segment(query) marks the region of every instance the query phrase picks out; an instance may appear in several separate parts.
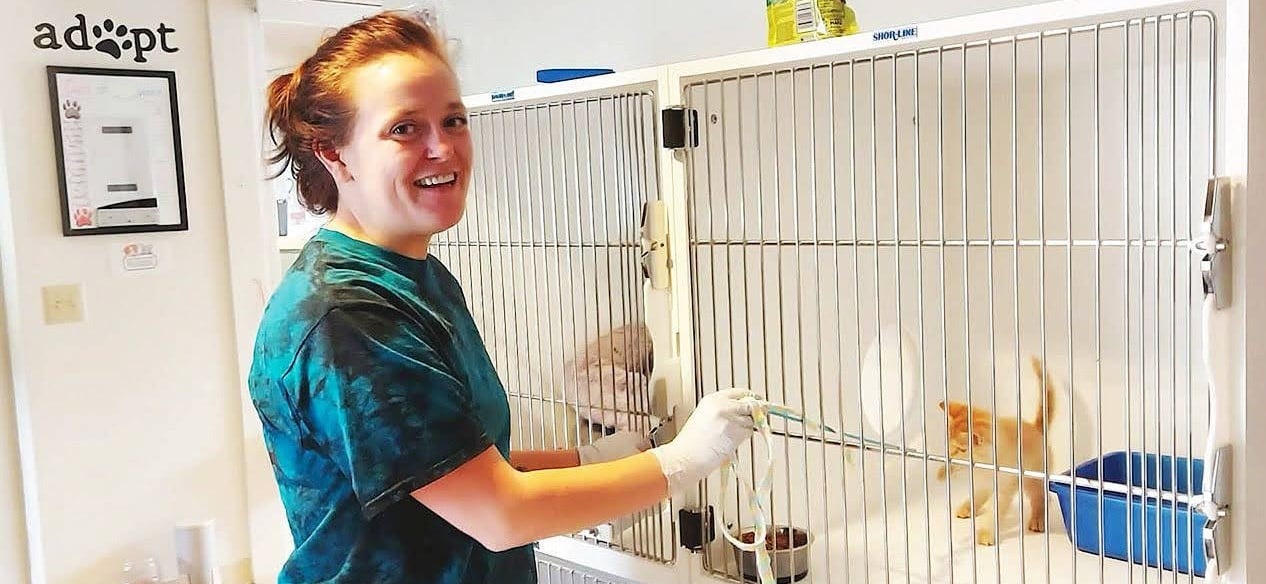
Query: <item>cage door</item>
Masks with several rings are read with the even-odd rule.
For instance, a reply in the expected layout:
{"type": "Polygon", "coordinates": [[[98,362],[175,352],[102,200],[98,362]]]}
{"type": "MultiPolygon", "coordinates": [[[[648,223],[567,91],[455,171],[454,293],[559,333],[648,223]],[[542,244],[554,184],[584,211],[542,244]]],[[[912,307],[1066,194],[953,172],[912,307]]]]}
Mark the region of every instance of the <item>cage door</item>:
{"type": "MultiPolygon", "coordinates": [[[[689,378],[698,396],[729,386],[749,387],[839,431],[823,434],[794,422],[775,420],[772,461],[759,449],[739,456],[748,479],[772,462],[775,479],[770,510],[774,525],[807,535],[787,538],[781,574],[816,582],[905,580],[925,582],[1200,582],[1205,574],[1197,507],[1211,409],[1201,351],[1201,271],[1190,247],[1200,230],[1206,181],[1215,174],[1219,35],[1216,11],[1170,5],[1095,16],[1068,15],[1020,30],[997,28],[1047,9],[1017,10],[1006,23],[986,15],[957,21],[957,34],[893,48],[844,40],[815,55],[691,70],[680,82],[683,104],[697,121],[698,146],[684,149],[693,360],[689,378]]],[[[752,509],[713,477],[702,492],[721,529],[749,529],[752,509]]],[[[740,578],[745,559],[719,538],[704,550],[704,569],[713,578],[740,578]]]]}
{"type": "MultiPolygon", "coordinates": [[[[469,117],[476,158],[465,219],[453,229],[437,237],[432,248],[461,281],[471,311],[504,384],[511,407],[512,449],[543,450],[573,448],[618,430],[649,433],[658,421],[651,409],[650,386],[656,352],[647,328],[642,256],[641,214],[647,203],[659,199],[656,151],[657,84],[645,75],[623,75],[473,98],[469,117]]],[[[573,534],[575,542],[545,541],[541,547],[565,558],[569,549],[581,555],[577,562],[594,561],[586,545],[619,551],[614,560],[623,570],[661,572],[676,561],[674,524],[668,501],[651,509],[573,534]]],[[[611,565],[595,565],[598,569],[623,575],[611,565]]]]}

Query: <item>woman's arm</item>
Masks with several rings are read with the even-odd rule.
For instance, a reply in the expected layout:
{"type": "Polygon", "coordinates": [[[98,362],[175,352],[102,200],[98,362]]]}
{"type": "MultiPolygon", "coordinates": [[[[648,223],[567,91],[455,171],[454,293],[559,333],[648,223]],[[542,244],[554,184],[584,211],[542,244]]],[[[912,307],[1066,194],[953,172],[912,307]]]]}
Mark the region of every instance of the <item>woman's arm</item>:
{"type": "Polygon", "coordinates": [[[651,450],[613,460],[568,468],[521,472],[512,467],[493,446],[446,474],[412,493],[412,497],[492,551],[521,546],[542,538],[572,532],[649,507],[668,496],[670,488],[677,493],[694,486],[728,459],[752,435],[751,392],[734,388],[703,396],[675,439],[651,450]]]}
{"type": "Polygon", "coordinates": [[[512,451],[510,455],[510,465],[521,472],[549,469],[570,468],[580,465],[580,458],[576,449],[568,449],[564,450],[524,450],[512,451]]]}
{"type": "Polygon", "coordinates": [[[525,471],[565,468],[616,460],[637,454],[650,448],[652,444],[645,434],[627,431],[620,431],[604,437],[576,449],[558,450],[534,450],[512,451],[510,455],[510,463],[516,470],[525,471]]]}
{"type": "Polygon", "coordinates": [[[668,482],[655,455],[648,452],[610,462],[567,468],[522,472],[509,465],[494,446],[448,474],[413,493],[415,498],[454,526],[473,537],[490,550],[500,551],[524,545],[543,538],[572,532],[649,507],[668,496],[668,482]]]}

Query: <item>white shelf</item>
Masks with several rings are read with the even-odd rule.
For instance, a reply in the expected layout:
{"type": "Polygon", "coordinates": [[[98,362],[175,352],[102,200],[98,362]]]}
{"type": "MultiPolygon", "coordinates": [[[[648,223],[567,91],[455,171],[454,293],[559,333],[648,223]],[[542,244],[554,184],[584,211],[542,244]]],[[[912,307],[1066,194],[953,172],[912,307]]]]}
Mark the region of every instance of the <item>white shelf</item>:
{"type": "MultiPolygon", "coordinates": [[[[1205,582],[1200,578],[1105,558],[1075,550],[1064,530],[1057,508],[1050,509],[1050,534],[1020,532],[1013,513],[1003,525],[997,546],[989,547],[974,545],[970,520],[953,519],[952,537],[947,538],[945,522],[928,534],[915,533],[923,522],[914,520],[916,511],[921,519],[924,510],[920,501],[917,509],[910,509],[910,529],[903,528],[900,510],[890,509],[886,543],[882,522],[872,520],[868,545],[857,528],[846,537],[839,531],[833,532],[829,545],[824,536],[818,536],[812,544],[830,550],[826,553],[812,553],[810,576],[803,582],[868,582],[905,581],[931,583],[976,583],[1047,582],[1120,583],[1136,581],[1177,582],[1205,582]]],[[[714,542],[714,557],[725,564],[721,569],[730,574],[737,574],[728,542],[714,542]]]]}
{"type": "MultiPolygon", "coordinates": [[[[1076,551],[1066,532],[1056,497],[1047,494],[1047,533],[1023,531],[1015,507],[1001,517],[996,547],[976,545],[973,520],[953,518],[951,512],[970,490],[965,474],[954,479],[951,496],[947,497],[946,484],[929,477],[926,495],[921,461],[903,461],[872,452],[865,455],[869,485],[865,487],[852,480],[844,489],[830,488],[830,509],[823,509],[813,492],[806,497],[815,509],[811,517],[800,512],[796,524],[806,524],[813,538],[810,548],[810,577],[802,581],[810,583],[907,581],[925,583],[996,583],[1027,582],[1058,583],[1072,582],[1109,584],[1142,580],[1161,582],[1204,582],[1205,579],[1076,551]],[[888,488],[880,487],[878,470],[886,459],[888,488]],[[846,518],[840,505],[845,497],[851,504],[846,518]],[[902,487],[902,467],[906,486],[902,487]]],[[[729,543],[720,537],[712,543],[711,555],[719,572],[737,574],[729,543]]],[[[976,520],[980,528],[994,521],[988,512],[976,520]]],[[[855,478],[862,468],[856,464],[848,466],[849,476],[855,478]]],[[[806,496],[794,490],[790,494],[794,499],[806,496]]],[[[734,521],[732,514],[722,520],[734,521]]],[[[794,451],[788,460],[798,458],[794,451]]],[[[774,517],[780,523],[787,519],[774,517]]]]}
{"type": "Polygon", "coordinates": [[[306,233],[299,235],[290,235],[278,237],[278,247],[279,251],[288,252],[297,252],[304,246],[314,233],[306,233]]]}

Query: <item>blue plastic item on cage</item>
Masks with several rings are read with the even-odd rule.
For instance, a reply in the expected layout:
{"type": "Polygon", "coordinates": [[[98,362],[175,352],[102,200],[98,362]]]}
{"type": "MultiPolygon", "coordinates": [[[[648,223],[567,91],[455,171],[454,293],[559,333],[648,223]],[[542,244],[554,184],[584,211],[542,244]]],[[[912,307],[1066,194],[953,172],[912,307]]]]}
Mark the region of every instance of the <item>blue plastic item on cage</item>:
{"type": "Polygon", "coordinates": [[[544,69],[536,71],[536,78],[539,83],[553,83],[602,75],[614,73],[613,69],[593,68],[558,68],[554,69],[544,69]]]}
{"type": "Polygon", "coordinates": [[[1161,455],[1157,469],[1158,455],[1119,451],[1102,456],[1102,480],[1099,471],[1099,459],[1091,459],[1076,466],[1076,478],[1104,482],[1102,518],[1098,499],[1100,492],[1098,484],[1075,486],[1076,507],[1074,511],[1071,480],[1052,479],[1048,487],[1058,498],[1067,533],[1079,550],[1098,555],[1100,551],[1100,530],[1102,530],[1102,554],[1108,557],[1203,577],[1207,568],[1202,546],[1202,533],[1207,517],[1190,505],[1190,497],[1202,494],[1203,460],[1161,455]],[[1152,492],[1144,494],[1133,489],[1145,489],[1152,492]]]}

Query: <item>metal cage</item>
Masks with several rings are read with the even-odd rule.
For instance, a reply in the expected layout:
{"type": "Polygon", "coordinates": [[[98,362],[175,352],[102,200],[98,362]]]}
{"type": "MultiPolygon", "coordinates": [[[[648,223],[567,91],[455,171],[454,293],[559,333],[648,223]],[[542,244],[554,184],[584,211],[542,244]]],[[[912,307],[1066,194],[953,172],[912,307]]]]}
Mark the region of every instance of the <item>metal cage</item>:
{"type": "MultiPolygon", "coordinates": [[[[756,448],[739,453],[740,472],[752,479],[765,463],[773,466],[772,524],[806,530],[807,551],[789,567],[804,582],[1098,582],[1203,580],[1200,496],[1208,494],[1201,462],[1215,414],[1204,360],[1202,267],[1208,186],[1220,170],[1220,39],[1217,9],[1121,1],[1116,9],[1065,3],[937,26],[926,42],[876,34],[873,43],[842,39],[527,90],[478,97],[471,118],[479,156],[468,217],[436,242],[436,253],[455,267],[512,400],[516,449],[573,447],[617,426],[643,431],[720,387],[749,387],[834,429],[824,434],[774,419],[773,461],[756,448]],[[578,374],[596,346],[629,356],[651,336],[660,387],[621,361],[578,374]],[[614,338],[609,333],[641,319],[649,330],[614,338]]],[[[741,555],[713,531],[743,531],[752,521],[744,496],[729,497],[716,475],[681,500],[587,531],[578,539],[628,554],[599,555],[594,567],[640,580],[743,581],[741,555]],[[677,556],[677,544],[703,540],[699,555],[677,556]]],[[[541,551],[581,563],[593,547],[565,538],[542,544],[541,551]]]]}
{"type": "MultiPolygon", "coordinates": [[[[627,356],[649,346],[651,338],[637,327],[645,315],[638,226],[644,203],[657,198],[656,103],[652,92],[636,88],[621,88],[584,96],[472,108],[469,125],[477,147],[475,170],[466,216],[457,227],[437,237],[433,247],[463,284],[471,311],[506,387],[512,411],[514,449],[553,449],[579,446],[618,428],[647,433],[652,429],[649,388],[649,364],[623,366],[610,356],[627,356]],[[609,332],[630,324],[631,334],[609,339],[609,332]]],[[[675,537],[666,504],[576,535],[582,539],[667,563],[675,558],[675,537]]]]}
{"type": "Polygon", "coordinates": [[[608,574],[598,573],[583,566],[579,566],[563,560],[538,553],[536,558],[537,580],[539,584],[634,584],[626,580],[608,574]]]}
{"type": "MultiPolygon", "coordinates": [[[[1184,11],[1007,34],[985,33],[933,46],[694,76],[681,81],[685,106],[698,112],[699,145],[685,150],[695,394],[735,385],[752,388],[847,433],[806,436],[797,424],[777,424],[772,523],[805,529],[811,536],[807,582],[1124,582],[1135,578],[1192,581],[1201,547],[1191,536],[1194,479],[1179,487],[1177,476],[1197,477],[1210,415],[1200,350],[1200,268],[1190,249],[1201,220],[1206,183],[1215,171],[1217,21],[1208,11],[1184,11]],[[1107,519],[1119,494],[1148,504],[1123,511],[1130,563],[1075,549],[1048,489],[1061,483],[1074,489],[1066,511],[1076,518],[1088,503],[1107,519]],[[950,424],[937,404],[957,401],[987,413],[982,445],[954,458],[950,468],[976,468],[941,483],[935,474],[947,461],[950,424]],[[1022,476],[1039,483],[1047,504],[1044,533],[1028,532],[1013,508],[994,515],[974,491],[996,499],[1022,476]],[[1175,457],[1173,465],[1127,466],[1125,485],[1094,478],[1073,480],[1066,471],[1119,450],[1143,457],[1175,457]],[[1022,441],[1022,431],[1002,418],[1030,420],[1041,405],[1055,413],[1036,459],[999,464],[999,446],[1022,441]],[[1038,358],[1058,389],[1047,404],[1027,360],[1038,358]],[[966,520],[952,517],[962,499],[977,499],[966,520]]],[[[705,487],[705,500],[726,518],[723,530],[747,526],[743,500],[722,500],[723,487],[714,476],[705,487]]],[[[714,576],[738,577],[733,549],[717,542],[706,550],[705,565],[714,576]]],[[[1117,532],[1079,533],[1078,543],[1102,548],[1117,532]]],[[[743,457],[748,473],[765,462],[755,449],[743,457]]]]}

